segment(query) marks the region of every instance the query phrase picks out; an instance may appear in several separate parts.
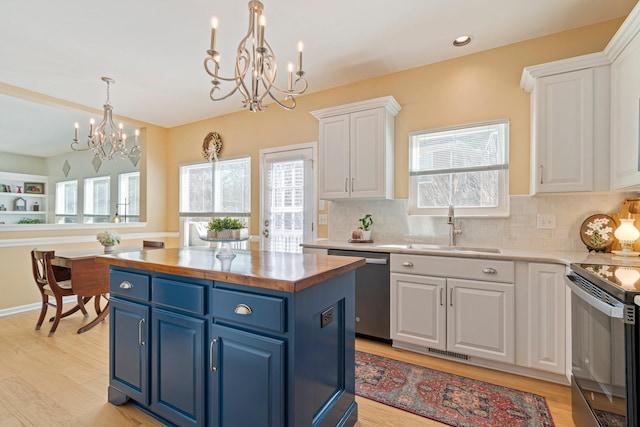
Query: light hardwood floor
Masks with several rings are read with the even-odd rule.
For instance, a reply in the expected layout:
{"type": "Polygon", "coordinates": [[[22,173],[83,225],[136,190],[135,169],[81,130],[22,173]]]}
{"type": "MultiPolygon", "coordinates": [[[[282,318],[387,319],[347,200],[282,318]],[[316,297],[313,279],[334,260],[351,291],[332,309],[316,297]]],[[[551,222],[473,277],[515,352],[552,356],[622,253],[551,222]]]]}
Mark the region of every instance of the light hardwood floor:
{"type": "MultiPolygon", "coordinates": [[[[48,326],[45,322],[41,331],[34,331],[38,311],[31,311],[0,318],[0,427],[23,426],[49,427],[60,426],[163,426],[160,422],[130,405],[116,406],[107,403],[108,369],[108,323],[102,323],[80,336],[75,331],[91,319],[76,315],[62,320],[54,337],[47,338],[48,326]]],[[[380,355],[542,395],[546,398],[557,427],[574,427],[571,417],[569,388],[563,386],[460,364],[396,349],[384,344],[358,339],[355,344],[358,350],[380,355]]],[[[357,397],[359,408],[358,427],[399,426],[444,426],[439,423],[365,399],[357,397]]]]}

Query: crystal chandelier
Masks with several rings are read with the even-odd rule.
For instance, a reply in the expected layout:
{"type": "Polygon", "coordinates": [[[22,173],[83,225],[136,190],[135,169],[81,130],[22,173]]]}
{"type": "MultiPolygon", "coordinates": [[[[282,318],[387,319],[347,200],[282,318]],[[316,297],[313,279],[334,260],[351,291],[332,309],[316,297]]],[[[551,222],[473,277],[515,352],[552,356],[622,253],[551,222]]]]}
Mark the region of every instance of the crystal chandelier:
{"type": "Polygon", "coordinates": [[[113,122],[112,113],[113,108],[110,103],[109,96],[109,84],[115,84],[114,80],[108,77],[101,78],[107,85],[107,98],[104,106],[104,114],[101,123],[94,129],[95,122],[93,118],[90,121],[90,126],[86,146],[79,144],[78,140],[79,124],[75,122],[75,129],[74,138],[70,148],[76,151],[84,151],[93,150],[95,156],[103,160],[107,159],[111,160],[116,156],[121,158],[136,157],[140,157],[140,149],[138,142],[139,130],[135,129],[134,144],[128,149],[126,145],[127,136],[124,132],[122,122],[117,128],[113,122]]]}
{"type": "Polygon", "coordinates": [[[204,62],[205,71],[213,78],[211,82],[213,86],[210,92],[210,98],[214,101],[224,100],[238,91],[243,97],[243,108],[248,107],[251,112],[263,111],[266,107],[263,103],[264,98],[268,96],[284,109],[291,110],[297,105],[294,96],[303,94],[308,86],[302,67],[302,55],[303,45],[301,41],[298,45],[298,63],[294,78],[293,63],[288,63],[288,85],[286,89],[280,87],[275,84],[277,69],[276,57],[264,36],[266,21],[263,11],[263,4],[256,0],[250,0],[248,6],[250,15],[248,32],[238,46],[235,61],[235,76],[226,78],[220,75],[220,54],[215,49],[217,18],[212,18],[211,45],[204,62]],[[234,85],[229,92],[223,95],[219,95],[221,81],[230,82],[234,85]],[[278,95],[284,95],[284,99],[280,100],[275,97],[274,92],[278,95]]]}

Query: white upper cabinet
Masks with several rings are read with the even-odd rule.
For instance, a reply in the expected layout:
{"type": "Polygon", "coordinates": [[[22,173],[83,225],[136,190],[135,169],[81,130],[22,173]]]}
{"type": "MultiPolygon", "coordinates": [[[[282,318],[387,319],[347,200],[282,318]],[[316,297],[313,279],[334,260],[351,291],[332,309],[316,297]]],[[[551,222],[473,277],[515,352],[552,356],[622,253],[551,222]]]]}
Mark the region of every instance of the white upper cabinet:
{"type": "Polygon", "coordinates": [[[531,91],[531,194],[592,191],[608,191],[609,152],[609,65],[595,66],[604,60],[603,55],[589,56],[591,66],[586,66],[584,61],[567,60],[528,68],[523,72],[523,88],[531,91]],[[572,66],[583,68],[568,71],[572,66]],[[524,76],[529,73],[528,80],[524,76]],[[557,66],[561,62],[563,67],[557,66]]]}
{"type": "Polygon", "coordinates": [[[640,38],[637,34],[638,28],[634,30],[635,36],[626,44],[612,64],[611,71],[611,189],[616,190],[638,188],[640,184],[639,124],[640,116],[640,38]]]}
{"type": "Polygon", "coordinates": [[[550,192],[636,190],[640,189],[640,78],[640,3],[638,3],[622,24],[603,52],[596,53],[524,68],[520,86],[531,94],[531,160],[531,193],[550,192]]]}
{"type": "Polygon", "coordinates": [[[319,199],[372,198],[393,198],[394,118],[401,108],[395,99],[390,96],[311,112],[319,121],[319,199]]]}

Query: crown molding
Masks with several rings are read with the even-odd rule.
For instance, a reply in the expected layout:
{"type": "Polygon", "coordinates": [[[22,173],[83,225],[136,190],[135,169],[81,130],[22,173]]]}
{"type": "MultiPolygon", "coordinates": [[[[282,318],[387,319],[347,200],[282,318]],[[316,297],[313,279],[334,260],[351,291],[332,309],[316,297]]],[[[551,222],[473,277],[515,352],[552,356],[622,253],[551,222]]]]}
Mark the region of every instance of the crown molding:
{"type": "Polygon", "coordinates": [[[579,56],[527,67],[524,68],[519,86],[529,93],[533,91],[535,79],[551,75],[574,71],[582,69],[609,65],[613,62],[636,35],[640,29],[640,2],[632,10],[602,52],[579,56]]]}

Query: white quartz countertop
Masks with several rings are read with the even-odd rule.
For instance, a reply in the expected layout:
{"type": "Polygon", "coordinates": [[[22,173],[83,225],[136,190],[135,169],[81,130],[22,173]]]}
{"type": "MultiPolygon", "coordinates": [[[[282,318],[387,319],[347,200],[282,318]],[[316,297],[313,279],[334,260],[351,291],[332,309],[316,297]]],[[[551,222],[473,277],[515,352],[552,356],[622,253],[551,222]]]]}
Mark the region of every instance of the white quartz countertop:
{"type": "MultiPolygon", "coordinates": [[[[566,251],[490,248],[488,249],[496,249],[500,252],[488,252],[477,250],[450,250],[438,245],[426,245],[422,247],[412,247],[411,245],[420,246],[421,244],[390,242],[358,243],[350,243],[346,241],[317,240],[311,243],[302,243],[303,248],[337,249],[359,251],[392,253],[397,254],[432,255],[465,258],[490,259],[503,259],[519,261],[552,263],[568,265],[572,263],[587,263],[636,266],[640,266],[640,256],[628,257],[620,256],[609,253],[590,253],[586,250],[578,252],[566,251]],[[433,246],[431,249],[425,246],[433,246]]],[[[474,245],[475,249],[483,249],[474,245]]]]}

